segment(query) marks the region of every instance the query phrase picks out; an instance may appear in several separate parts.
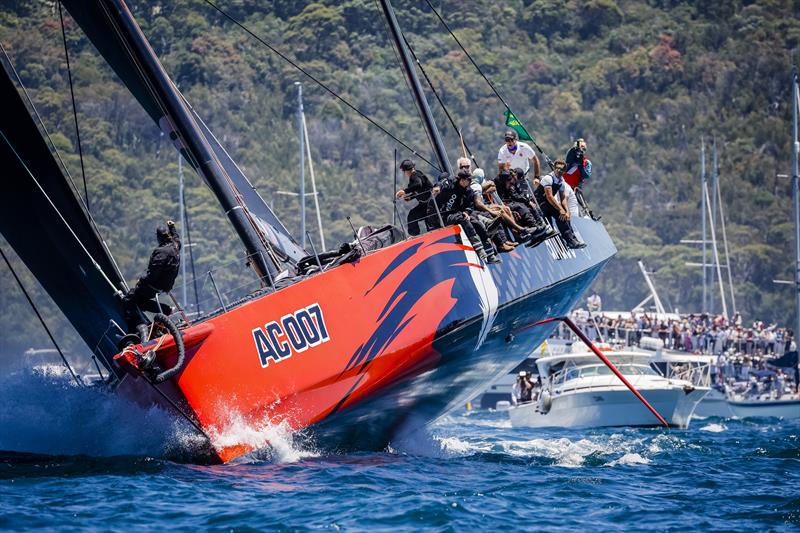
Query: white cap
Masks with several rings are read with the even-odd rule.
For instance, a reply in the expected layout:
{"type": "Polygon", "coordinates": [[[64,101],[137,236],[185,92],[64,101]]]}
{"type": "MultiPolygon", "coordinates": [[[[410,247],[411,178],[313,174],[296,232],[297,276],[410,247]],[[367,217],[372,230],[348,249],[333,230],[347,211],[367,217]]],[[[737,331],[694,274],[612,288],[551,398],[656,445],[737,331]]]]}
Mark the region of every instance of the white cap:
{"type": "Polygon", "coordinates": [[[524,371],[520,371],[519,374],[520,377],[524,377],[528,374],[525,373],[527,372],[523,370],[524,371]]]}
{"type": "Polygon", "coordinates": [[[476,169],[472,171],[472,178],[481,183],[483,182],[485,178],[485,174],[483,169],[479,168],[476,168],[476,169]]]}

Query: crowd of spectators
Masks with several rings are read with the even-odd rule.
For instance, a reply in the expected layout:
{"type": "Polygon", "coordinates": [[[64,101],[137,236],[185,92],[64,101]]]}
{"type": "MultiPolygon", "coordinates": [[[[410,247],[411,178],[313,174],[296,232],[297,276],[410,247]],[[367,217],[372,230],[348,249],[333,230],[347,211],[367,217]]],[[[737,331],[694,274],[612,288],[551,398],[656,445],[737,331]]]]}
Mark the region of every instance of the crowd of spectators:
{"type": "Polygon", "coordinates": [[[659,338],[664,348],[691,353],[712,355],[733,354],[754,357],[778,357],[789,351],[794,341],[794,333],[791,329],[779,327],[775,324],[768,325],[761,321],[745,324],[738,313],[728,321],[724,316],[704,313],[698,314],[658,316],[644,312],[638,313],[591,313],[580,309],[573,312],[573,319],[592,339],[609,342],[618,341],[626,344],[639,346],[643,337],[659,338]]]}

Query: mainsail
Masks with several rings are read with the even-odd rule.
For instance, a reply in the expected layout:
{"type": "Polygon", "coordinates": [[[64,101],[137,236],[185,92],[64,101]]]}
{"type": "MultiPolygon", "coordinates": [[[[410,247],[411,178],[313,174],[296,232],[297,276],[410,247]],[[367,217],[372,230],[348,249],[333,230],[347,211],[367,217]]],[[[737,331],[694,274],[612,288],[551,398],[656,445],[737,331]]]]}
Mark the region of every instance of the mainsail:
{"type": "MultiPolygon", "coordinates": [[[[69,12],[101,54],[161,130],[170,137],[189,164],[200,172],[198,157],[180,138],[179,129],[158,96],[158,91],[154,90],[153,83],[143,71],[132,51],[128,33],[120,30],[113,13],[122,11],[123,7],[112,0],[62,0],[69,12]]],[[[258,193],[255,188],[195,111],[184,99],[184,103],[190,109],[202,135],[230,182],[240,203],[244,206],[250,218],[261,234],[270,243],[261,252],[267,255],[276,251],[280,259],[295,262],[307,254],[294,239],[280,220],[258,193]]]]}
{"type": "Polygon", "coordinates": [[[3,172],[0,181],[0,231],[88,345],[110,370],[115,368],[109,360],[118,351],[117,342],[123,332],[114,323],[124,326],[121,301],[117,293],[125,289],[125,284],[76,194],[68,183],[9,76],[3,71],[0,75],[0,99],[3,103],[3,111],[0,115],[0,163],[3,172]]]}

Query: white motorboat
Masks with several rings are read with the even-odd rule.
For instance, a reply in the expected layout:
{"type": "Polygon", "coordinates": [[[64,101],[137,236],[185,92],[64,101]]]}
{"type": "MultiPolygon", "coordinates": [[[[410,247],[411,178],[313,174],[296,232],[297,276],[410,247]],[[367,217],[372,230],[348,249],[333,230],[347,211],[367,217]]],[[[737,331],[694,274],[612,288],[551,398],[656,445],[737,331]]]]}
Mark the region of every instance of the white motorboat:
{"type": "MultiPolygon", "coordinates": [[[[718,417],[728,418],[734,416],[729,406],[725,392],[713,386],[717,375],[712,374],[717,355],[694,354],[680,351],[668,350],[659,346],[656,350],[650,364],[662,375],[671,379],[679,379],[688,381],[697,387],[711,388],[694,410],[693,417],[697,418],[718,417]]],[[[659,339],[658,344],[662,344],[659,339]]]]}
{"type": "MultiPolygon", "coordinates": [[[[739,418],[762,417],[769,417],[789,419],[800,418],[800,393],[791,391],[778,394],[777,390],[763,391],[750,389],[742,390],[746,384],[740,383],[741,387],[729,386],[726,390],[727,402],[734,417],[739,418]]],[[[758,387],[759,383],[752,383],[749,385],[758,387]]]]}
{"type": "MultiPolygon", "coordinates": [[[[658,420],[622,382],[591,351],[539,358],[536,362],[540,376],[550,376],[542,379],[541,390],[534,390],[533,401],[512,407],[508,412],[513,427],[575,427],[642,426],[660,425],[658,420]]],[[[662,377],[650,365],[652,354],[636,351],[604,352],[620,372],[671,426],[686,427],[698,403],[709,391],[708,387],[693,385],[690,381],[662,377]]]]}

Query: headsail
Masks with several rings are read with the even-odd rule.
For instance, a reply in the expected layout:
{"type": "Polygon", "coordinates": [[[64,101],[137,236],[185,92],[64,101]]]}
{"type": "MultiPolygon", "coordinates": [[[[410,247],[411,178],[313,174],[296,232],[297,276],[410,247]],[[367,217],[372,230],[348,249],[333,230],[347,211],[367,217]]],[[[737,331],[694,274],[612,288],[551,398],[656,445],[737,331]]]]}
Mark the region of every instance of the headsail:
{"type": "MultiPolygon", "coordinates": [[[[114,3],[102,0],[62,0],[69,12],[101,54],[157,125],[176,142],[176,146],[195,170],[199,170],[196,158],[178,138],[177,128],[153,93],[150,83],[142,74],[139,66],[131,55],[130,48],[125,37],[118,32],[110,14],[115,8],[114,3]]],[[[241,200],[258,229],[273,248],[290,260],[295,262],[307,254],[294,239],[280,220],[257,192],[251,183],[195,111],[191,110],[203,136],[235,189],[235,193],[241,200]]]]}
{"type": "Polygon", "coordinates": [[[10,78],[4,70],[0,73],[0,99],[3,103],[3,111],[0,115],[0,163],[3,175],[0,181],[0,232],[59,307],[90,348],[94,350],[109,370],[114,368],[109,359],[118,351],[116,343],[122,332],[109,321],[124,325],[121,302],[114,292],[124,290],[125,286],[100,238],[41,135],[24,102],[10,78]]]}

